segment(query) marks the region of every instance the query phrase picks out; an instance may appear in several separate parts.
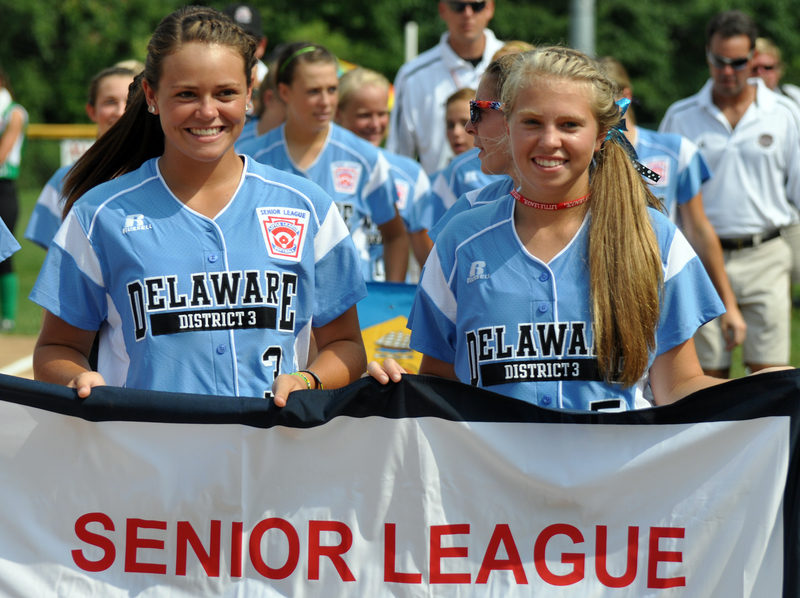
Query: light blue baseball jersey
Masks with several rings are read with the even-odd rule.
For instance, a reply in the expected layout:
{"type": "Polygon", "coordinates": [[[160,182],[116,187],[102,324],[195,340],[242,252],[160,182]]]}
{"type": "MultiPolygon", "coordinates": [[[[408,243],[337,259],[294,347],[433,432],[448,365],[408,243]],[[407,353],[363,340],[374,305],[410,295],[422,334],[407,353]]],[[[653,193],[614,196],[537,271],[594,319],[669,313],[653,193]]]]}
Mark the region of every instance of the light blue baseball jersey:
{"type": "Polygon", "coordinates": [[[640,162],[648,168],[661,175],[661,179],[656,183],[650,185],[651,192],[662,201],[671,221],[676,222],[677,207],[689,201],[701,191],[702,184],[712,177],[711,170],[693,142],[679,134],[663,133],[636,127],[637,132],[635,149],[640,162]]]}
{"type": "Polygon", "coordinates": [[[257,161],[287,172],[307,178],[317,184],[333,198],[350,232],[361,260],[361,269],[365,280],[373,280],[372,263],[369,245],[380,243],[380,239],[371,238],[369,233],[372,223],[383,224],[395,217],[395,190],[388,161],[377,148],[339,125],[331,124],[327,140],[314,163],[305,170],[296,165],[289,154],[284,133],[285,124],[255,139],[242,144],[238,151],[250,155],[257,161]]]}
{"type": "Polygon", "coordinates": [[[473,148],[453,158],[446,167],[431,178],[431,192],[427,201],[421,212],[420,221],[424,228],[430,230],[450,207],[455,204],[456,200],[464,194],[472,190],[478,189],[498,180],[506,175],[486,175],[481,170],[481,164],[478,155],[480,151],[479,148],[473,148]]]}
{"type": "Polygon", "coordinates": [[[157,159],[150,160],[137,170],[92,189],[77,202],[64,221],[49,250],[31,299],[75,327],[100,331],[99,371],[109,385],[215,395],[268,396],[275,376],[306,367],[311,328],[329,324],[367,294],[350,236],[333,202],[316,184],[247,159],[241,181],[230,203],[212,219],[191,210],[171,193],[157,167],[157,159]]]}
{"type": "Polygon", "coordinates": [[[242,144],[258,137],[257,127],[259,118],[253,118],[247,120],[243,127],[241,132],[235,144],[236,151],[242,153],[240,149],[242,144]]]}
{"type": "Polygon", "coordinates": [[[62,211],[64,206],[63,189],[64,180],[72,165],[67,165],[58,169],[51,177],[41,192],[38,198],[25,231],[24,237],[47,250],[61,224],[62,218],[62,211]]]}
{"type": "MultiPolygon", "coordinates": [[[[629,389],[604,382],[594,354],[587,254],[590,212],[572,241],[547,264],[533,257],[522,245],[513,227],[515,200],[510,196],[461,214],[442,231],[429,258],[412,309],[414,318],[410,347],[453,365],[459,380],[545,407],[581,410],[626,410],[650,405],[642,395],[648,380],[647,374],[629,389]]],[[[690,339],[698,327],[725,311],[702,265],[684,237],[662,213],[649,210],[661,252],[664,275],[664,290],[653,358],[690,339]]]]}
{"type": "Polygon", "coordinates": [[[442,229],[457,215],[463,212],[482,205],[493,202],[509,194],[514,188],[514,180],[509,176],[503,176],[502,178],[481,188],[470,191],[462,195],[445,213],[428,233],[429,237],[435,242],[442,229]]]}
{"type": "Polygon", "coordinates": [[[430,181],[419,162],[408,157],[384,150],[381,151],[389,163],[391,175],[394,181],[396,192],[396,205],[399,213],[403,220],[408,232],[418,232],[424,228],[418,219],[419,210],[418,206],[422,203],[430,192],[430,181]]]}
{"type": "MultiPolygon", "coordinates": [[[[411,232],[417,232],[422,228],[416,219],[419,211],[418,206],[426,198],[430,191],[430,181],[418,161],[384,150],[380,150],[390,165],[390,172],[396,191],[395,204],[407,230],[411,232]]],[[[383,259],[383,250],[382,237],[377,225],[373,222],[368,235],[370,246],[372,281],[385,282],[385,267],[383,259]]]]}
{"type": "Polygon", "coordinates": [[[3,261],[20,249],[20,246],[13,235],[3,222],[0,219],[0,261],[3,261]]]}

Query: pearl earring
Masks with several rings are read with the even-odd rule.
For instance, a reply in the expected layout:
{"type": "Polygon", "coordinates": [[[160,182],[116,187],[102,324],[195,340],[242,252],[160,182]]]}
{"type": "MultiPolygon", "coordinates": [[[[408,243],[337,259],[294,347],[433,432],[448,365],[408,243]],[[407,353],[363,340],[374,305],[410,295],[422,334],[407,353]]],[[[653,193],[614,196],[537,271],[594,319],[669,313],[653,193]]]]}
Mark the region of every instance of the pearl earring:
{"type": "Polygon", "coordinates": [[[249,112],[253,107],[252,103],[248,102],[246,106],[246,111],[249,112]]]}
{"type": "Polygon", "coordinates": [[[153,105],[149,105],[147,109],[149,113],[154,114],[155,114],[156,110],[156,109],[153,105]]]}

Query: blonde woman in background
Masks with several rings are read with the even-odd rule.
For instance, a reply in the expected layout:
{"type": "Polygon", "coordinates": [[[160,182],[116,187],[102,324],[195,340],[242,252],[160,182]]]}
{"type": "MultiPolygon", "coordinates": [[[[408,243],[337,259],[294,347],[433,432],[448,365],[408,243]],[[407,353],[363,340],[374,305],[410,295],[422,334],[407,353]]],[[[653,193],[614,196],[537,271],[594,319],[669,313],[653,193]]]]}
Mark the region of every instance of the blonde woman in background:
{"type": "MultiPolygon", "coordinates": [[[[385,140],[389,119],[389,93],[390,85],[388,79],[379,73],[365,68],[356,68],[342,75],[339,82],[339,100],[335,122],[369,142],[379,149],[385,140]]],[[[430,191],[430,181],[418,161],[382,149],[383,154],[389,163],[396,190],[396,205],[408,231],[413,255],[417,263],[409,266],[410,282],[417,282],[420,268],[424,264],[433,244],[427,234],[427,230],[418,223],[419,203],[425,200],[430,191]]],[[[382,250],[374,250],[374,257],[380,257],[382,250]]]]}

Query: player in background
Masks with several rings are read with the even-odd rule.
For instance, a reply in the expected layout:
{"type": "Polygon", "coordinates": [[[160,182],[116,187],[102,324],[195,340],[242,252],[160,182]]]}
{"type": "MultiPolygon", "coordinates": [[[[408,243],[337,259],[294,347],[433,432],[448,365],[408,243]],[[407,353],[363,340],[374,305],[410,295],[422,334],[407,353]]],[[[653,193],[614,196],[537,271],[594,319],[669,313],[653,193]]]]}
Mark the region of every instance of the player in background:
{"type": "MultiPolygon", "coordinates": [[[[339,82],[339,99],[336,118],[336,123],[345,128],[379,148],[385,139],[389,118],[389,81],[381,74],[365,68],[356,68],[342,75],[339,82]]],[[[430,193],[430,181],[419,163],[409,157],[382,150],[383,155],[389,163],[396,190],[396,205],[408,232],[415,262],[415,268],[409,267],[409,274],[413,269],[417,275],[411,282],[418,282],[419,266],[423,265],[433,245],[424,228],[417,221],[418,204],[430,193]]]]}
{"type": "Polygon", "coordinates": [[[279,126],[285,121],[286,113],[286,107],[278,96],[275,80],[275,61],[270,64],[270,70],[260,84],[259,90],[260,100],[258,104],[258,111],[257,118],[249,120],[245,125],[242,134],[237,141],[236,146],[237,150],[245,142],[263,135],[279,126]]]}
{"type": "MultiPolygon", "coordinates": [[[[135,75],[145,67],[142,63],[141,68],[135,71],[125,67],[115,66],[104,69],[94,76],[90,83],[87,103],[85,107],[86,112],[91,121],[97,124],[97,138],[101,137],[120,117],[124,112],[128,95],[128,89],[135,75]]],[[[61,223],[65,199],[62,194],[63,181],[73,164],[69,164],[58,169],[48,181],[39,196],[24,234],[25,238],[47,250],[61,223]]]]}
{"type": "MultiPolygon", "coordinates": [[[[12,99],[9,77],[0,66],[0,219],[13,236],[18,216],[19,207],[15,181],[19,177],[20,165],[28,117],[26,110],[12,99]]],[[[19,284],[17,275],[13,268],[13,263],[10,256],[0,262],[0,331],[7,332],[13,330],[16,326],[19,284]]]]}
{"type": "MultiPolygon", "coordinates": [[[[416,294],[411,346],[424,354],[420,371],[480,386],[545,407],[586,410],[624,410],[649,406],[642,393],[649,381],[657,404],[671,403],[692,392],[722,381],[704,376],[695,355],[692,337],[694,330],[723,310],[704,268],[679,230],[658,210],[658,200],[652,195],[620,139],[621,108],[615,102],[616,88],[596,62],[578,51],[559,47],[541,47],[515,61],[501,93],[511,149],[521,188],[510,196],[460,214],[441,231],[416,294]]],[[[392,359],[382,365],[371,361],[368,371],[382,383],[399,379],[403,371],[392,359]]]]}
{"type": "Polygon", "coordinates": [[[447,139],[454,156],[460,155],[474,147],[473,140],[465,129],[470,119],[470,101],[474,98],[475,90],[471,88],[464,88],[457,91],[447,98],[445,112],[445,127],[447,139]]]}
{"type": "MultiPolygon", "coordinates": [[[[451,209],[458,199],[464,195],[488,186],[493,183],[508,183],[507,179],[499,174],[506,172],[504,168],[498,167],[486,169],[480,156],[487,153],[472,150],[453,160],[443,171],[431,177],[431,193],[420,216],[421,222],[430,230],[441,228],[438,224],[445,212],[451,209]]],[[[531,44],[518,40],[512,40],[504,44],[495,52],[491,64],[495,72],[490,77],[495,84],[496,92],[490,92],[485,85],[478,87],[484,91],[475,98],[484,103],[477,105],[471,101],[469,115],[470,123],[489,110],[497,110],[500,104],[488,104],[483,94],[488,93],[499,98],[502,81],[498,82],[498,66],[495,62],[504,56],[530,51],[534,48],[531,44]]],[[[493,139],[485,138],[490,145],[495,145],[501,138],[505,139],[505,123],[495,136],[488,130],[493,139]]],[[[475,135],[474,128],[466,131],[471,135],[475,135]]],[[[481,142],[476,138],[476,144],[481,142]]],[[[485,77],[481,77],[482,84],[485,77]]]]}
{"type": "Polygon", "coordinates": [[[507,195],[517,186],[515,171],[506,132],[506,126],[500,99],[503,85],[514,61],[519,57],[519,53],[504,53],[488,66],[482,78],[475,95],[475,100],[470,101],[470,121],[467,126],[467,132],[473,136],[482,174],[491,176],[506,175],[483,187],[466,192],[452,205],[428,232],[431,239],[435,242],[439,233],[452,218],[462,212],[477,206],[492,202],[507,195]]]}
{"type": "Polygon", "coordinates": [[[0,260],[4,260],[20,249],[20,245],[2,221],[0,219],[0,260]]]}
{"type": "MultiPolygon", "coordinates": [[[[651,185],[651,191],[662,203],[671,220],[678,224],[705,267],[727,311],[720,316],[720,324],[726,339],[726,349],[731,350],[745,340],[747,327],[738,305],[724,266],[723,255],[719,239],[703,208],[701,186],[713,175],[695,144],[686,138],[677,134],[661,133],[637,127],[633,111],[629,108],[626,114],[626,130],[624,134],[634,147],[640,162],[661,175],[660,181],[651,185]]],[[[630,79],[623,65],[611,57],[605,57],[598,60],[606,69],[608,76],[619,88],[618,98],[633,99],[630,79]]]]}
{"type": "Polygon", "coordinates": [[[395,190],[387,160],[377,148],[334,122],[338,99],[338,63],[335,56],[322,46],[304,42],[297,42],[286,46],[277,58],[278,68],[276,78],[279,95],[286,107],[286,123],[263,136],[241,145],[238,150],[260,162],[308,179],[316,183],[334,199],[350,231],[361,259],[363,277],[367,280],[403,282],[406,276],[409,248],[408,235],[395,206],[395,190]],[[369,246],[383,244],[385,273],[374,271],[369,246]],[[380,236],[369,236],[372,223],[377,225],[380,236]]]}
{"type": "Polygon", "coordinates": [[[129,106],[118,122],[78,161],[65,182],[65,219],[51,246],[31,298],[48,310],[34,354],[35,378],[76,388],[80,397],[88,396],[92,387],[107,384],[152,390],[271,398],[281,407],[293,390],[344,386],[362,374],[366,360],[354,304],[366,294],[353,244],[334,204],[315,184],[256,163],[233,150],[251,97],[255,42],[223,14],[209,7],[184,7],[161,21],[148,46],[147,69],[134,81],[129,106]],[[100,337],[99,372],[89,371],[86,355],[98,330],[100,337]],[[312,325],[319,354],[311,364],[307,359],[312,325]]]}
{"type": "MultiPolygon", "coordinates": [[[[454,157],[446,167],[431,178],[431,192],[426,202],[424,202],[420,216],[421,223],[428,229],[433,228],[446,211],[455,204],[456,200],[464,194],[470,191],[482,188],[501,179],[497,175],[485,173],[482,169],[479,157],[480,149],[473,147],[454,157]]],[[[465,123],[469,124],[469,112],[465,123]]],[[[467,101],[467,109],[471,107],[467,101]]]]}

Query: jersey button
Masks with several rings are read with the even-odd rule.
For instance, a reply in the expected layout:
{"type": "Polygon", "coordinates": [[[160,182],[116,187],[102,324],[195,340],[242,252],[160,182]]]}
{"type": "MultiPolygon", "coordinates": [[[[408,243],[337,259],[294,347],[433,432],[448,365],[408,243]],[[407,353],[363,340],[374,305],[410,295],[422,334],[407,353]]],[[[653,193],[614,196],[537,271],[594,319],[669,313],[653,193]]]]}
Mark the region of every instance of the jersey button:
{"type": "Polygon", "coordinates": [[[548,311],[548,305],[545,303],[541,303],[538,308],[538,309],[540,313],[544,313],[548,311]]]}
{"type": "Polygon", "coordinates": [[[548,273],[544,272],[540,274],[539,279],[541,282],[545,282],[549,280],[550,277],[548,273]]]}
{"type": "Polygon", "coordinates": [[[220,345],[216,348],[216,352],[220,355],[224,354],[226,350],[226,346],[224,345],[220,345]]]}
{"type": "Polygon", "coordinates": [[[552,401],[552,399],[549,395],[545,395],[542,399],[542,404],[546,405],[550,405],[552,401]]]}
{"type": "Polygon", "coordinates": [[[208,260],[210,263],[214,263],[218,260],[218,256],[216,254],[212,254],[208,256],[208,260]]]}

